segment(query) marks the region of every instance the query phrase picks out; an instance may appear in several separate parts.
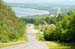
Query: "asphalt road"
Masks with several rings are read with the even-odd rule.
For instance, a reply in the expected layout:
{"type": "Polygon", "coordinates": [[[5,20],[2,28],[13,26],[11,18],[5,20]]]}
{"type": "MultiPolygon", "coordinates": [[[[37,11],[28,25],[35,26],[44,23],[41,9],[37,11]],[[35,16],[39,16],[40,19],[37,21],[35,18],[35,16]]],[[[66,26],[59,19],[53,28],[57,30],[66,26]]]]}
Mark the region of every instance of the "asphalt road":
{"type": "Polygon", "coordinates": [[[1,48],[4,49],[48,49],[48,47],[44,44],[40,42],[36,39],[35,34],[34,36],[35,31],[33,27],[35,26],[32,25],[30,25],[26,28],[28,28],[28,33],[27,31],[28,35],[28,42],[27,43],[23,43],[18,45],[10,46],[11,47],[1,48]]]}

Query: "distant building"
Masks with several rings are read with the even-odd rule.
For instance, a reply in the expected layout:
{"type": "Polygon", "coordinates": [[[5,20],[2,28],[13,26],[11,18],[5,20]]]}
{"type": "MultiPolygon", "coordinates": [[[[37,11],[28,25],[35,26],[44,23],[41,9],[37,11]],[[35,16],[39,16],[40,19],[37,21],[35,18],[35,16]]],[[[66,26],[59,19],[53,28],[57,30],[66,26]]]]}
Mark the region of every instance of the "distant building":
{"type": "Polygon", "coordinates": [[[54,27],[55,25],[54,24],[50,24],[50,27],[54,27]]]}
{"type": "Polygon", "coordinates": [[[54,14],[51,14],[51,17],[54,17],[54,14]]]}
{"type": "Polygon", "coordinates": [[[41,31],[43,31],[47,28],[50,27],[54,27],[56,25],[52,24],[42,24],[41,27],[41,31]]]}

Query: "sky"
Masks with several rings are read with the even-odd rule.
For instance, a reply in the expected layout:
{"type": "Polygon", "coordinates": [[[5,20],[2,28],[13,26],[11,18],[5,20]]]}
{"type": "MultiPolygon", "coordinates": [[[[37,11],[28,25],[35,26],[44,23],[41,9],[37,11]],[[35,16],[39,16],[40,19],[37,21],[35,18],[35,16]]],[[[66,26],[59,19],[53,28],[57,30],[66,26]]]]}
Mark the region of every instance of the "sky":
{"type": "Polygon", "coordinates": [[[4,0],[5,2],[14,3],[50,3],[63,4],[75,4],[75,0],[4,0]]]}

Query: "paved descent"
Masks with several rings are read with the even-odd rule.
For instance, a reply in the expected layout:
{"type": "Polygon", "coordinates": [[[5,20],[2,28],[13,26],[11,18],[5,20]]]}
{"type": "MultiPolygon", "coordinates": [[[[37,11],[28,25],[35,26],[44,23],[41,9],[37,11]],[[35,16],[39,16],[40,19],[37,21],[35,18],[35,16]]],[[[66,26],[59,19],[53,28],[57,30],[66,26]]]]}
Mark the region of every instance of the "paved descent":
{"type": "Polygon", "coordinates": [[[28,33],[27,31],[28,35],[28,43],[25,43],[17,45],[4,48],[1,49],[48,49],[46,45],[40,42],[35,38],[34,33],[35,32],[33,28],[33,25],[31,25],[27,27],[28,29],[28,33]]]}

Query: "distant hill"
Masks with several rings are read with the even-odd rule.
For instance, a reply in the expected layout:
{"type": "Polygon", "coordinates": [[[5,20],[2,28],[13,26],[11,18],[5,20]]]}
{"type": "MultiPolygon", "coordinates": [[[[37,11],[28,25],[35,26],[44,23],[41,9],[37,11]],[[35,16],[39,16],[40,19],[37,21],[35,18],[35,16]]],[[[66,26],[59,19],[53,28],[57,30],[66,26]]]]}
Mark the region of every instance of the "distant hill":
{"type": "Polygon", "coordinates": [[[61,13],[68,13],[70,10],[75,8],[74,6],[75,6],[75,5],[67,5],[58,4],[54,4],[46,3],[40,4],[32,3],[34,4],[29,3],[31,4],[23,3],[9,3],[7,4],[13,7],[18,7],[27,8],[31,8],[36,9],[49,11],[51,15],[52,14],[56,14],[58,10],[58,8],[61,8],[61,13]]]}
{"type": "Polygon", "coordinates": [[[14,12],[15,11],[11,11],[13,10],[3,2],[1,1],[3,0],[0,0],[0,42],[4,42],[3,43],[10,41],[15,41],[22,37],[25,32],[25,25],[23,21],[22,21],[18,18],[16,16],[14,12]]]}

